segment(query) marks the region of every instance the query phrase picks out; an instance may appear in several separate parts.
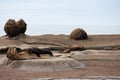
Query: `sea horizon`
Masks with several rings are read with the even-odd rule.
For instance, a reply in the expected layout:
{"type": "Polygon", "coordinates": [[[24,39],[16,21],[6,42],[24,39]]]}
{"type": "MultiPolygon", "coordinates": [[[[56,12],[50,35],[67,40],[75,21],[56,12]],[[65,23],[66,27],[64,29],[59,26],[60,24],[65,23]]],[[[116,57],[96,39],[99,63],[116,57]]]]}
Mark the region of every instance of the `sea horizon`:
{"type": "MultiPolygon", "coordinates": [[[[108,25],[110,26],[104,25],[42,25],[36,24],[34,25],[27,25],[27,29],[25,33],[25,34],[34,36],[37,35],[49,34],[53,34],[57,35],[60,34],[64,34],[68,35],[76,28],[80,28],[84,29],[87,33],[89,35],[112,35],[116,34],[117,35],[118,34],[119,36],[120,32],[118,28],[119,27],[120,27],[119,25],[108,25]]],[[[4,25],[1,25],[0,28],[2,29],[0,33],[0,36],[6,35],[5,31],[4,30],[4,25]]]]}

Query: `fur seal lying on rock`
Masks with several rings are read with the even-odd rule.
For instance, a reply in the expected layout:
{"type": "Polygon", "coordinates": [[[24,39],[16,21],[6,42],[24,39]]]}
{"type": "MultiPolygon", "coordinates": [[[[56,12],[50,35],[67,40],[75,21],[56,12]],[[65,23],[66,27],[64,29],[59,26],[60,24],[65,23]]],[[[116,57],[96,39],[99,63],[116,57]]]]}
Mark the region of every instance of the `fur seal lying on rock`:
{"type": "Polygon", "coordinates": [[[4,54],[8,51],[8,47],[4,47],[6,48],[0,48],[0,54],[4,54]]]}
{"type": "Polygon", "coordinates": [[[33,48],[23,49],[15,47],[9,47],[7,53],[7,58],[11,59],[12,60],[20,60],[33,59],[37,59],[42,57],[39,55],[43,54],[47,54],[51,56],[53,56],[52,52],[48,50],[41,49],[37,48],[33,48]]]}
{"type": "Polygon", "coordinates": [[[70,53],[72,51],[81,51],[86,50],[86,48],[78,45],[76,44],[73,45],[69,48],[64,50],[63,53],[70,53]]]}

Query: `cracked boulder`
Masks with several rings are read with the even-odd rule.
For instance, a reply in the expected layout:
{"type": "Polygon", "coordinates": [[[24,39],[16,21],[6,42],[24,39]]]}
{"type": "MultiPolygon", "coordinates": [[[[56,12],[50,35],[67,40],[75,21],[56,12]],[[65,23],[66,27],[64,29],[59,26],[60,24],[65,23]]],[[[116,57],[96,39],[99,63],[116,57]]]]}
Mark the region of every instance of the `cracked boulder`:
{"type": "Polygon", "coordinates": [[[6,32],[7,36],[12,37],[14,37],[22,33],[23,34],[24,34],[27,28],[26,25],[27,27],[27,25],[23,19],[18,20],[17,22],[13,19],[9,19],[4,26],[4,31],[6,32]]]}

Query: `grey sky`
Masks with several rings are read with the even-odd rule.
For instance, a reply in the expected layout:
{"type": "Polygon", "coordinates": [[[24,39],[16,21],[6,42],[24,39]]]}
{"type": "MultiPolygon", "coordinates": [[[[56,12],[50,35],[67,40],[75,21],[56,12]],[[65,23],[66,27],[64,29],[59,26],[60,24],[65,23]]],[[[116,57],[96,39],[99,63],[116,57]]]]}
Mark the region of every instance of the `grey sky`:
{"type": "MultiPolygon", "coordinates": [[[[120,24],[120,0],[0,0],[0,24],[1,26],[5,24],[6,21],[10,18],[16,19],[17,20],[21,18],[23,18],[26,22],[27,24],[32,25],[36,24],[41,25],[104,25],[108,26],[108,25],[112,26],[116,25],[119,26],[120,24]]],[[[118,29],[120,28],[118,27],[117,27],[118,29]]]]}

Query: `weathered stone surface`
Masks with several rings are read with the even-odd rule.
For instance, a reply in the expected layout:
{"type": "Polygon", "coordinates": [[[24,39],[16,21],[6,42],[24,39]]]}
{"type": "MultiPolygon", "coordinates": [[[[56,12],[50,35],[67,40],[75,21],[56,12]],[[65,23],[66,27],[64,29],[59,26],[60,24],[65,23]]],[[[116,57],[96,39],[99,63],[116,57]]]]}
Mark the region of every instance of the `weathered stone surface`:
{"type": "MultiPolygon", "coordinates": [[[[54,71],[69,70],[75,68],[85,68],[89,66],[83,61],[100,61],[113,62],[118,61],[119,63],[120,59],[119,57],[120,55],[120,50],[115,52],[116,51],[110,51],[106,50],[108,51],[102,50],[87,50],[83,51],[74,51],[69,54],[54,53],[54,55],[62,55],[58,57],[54,57],[46,59],[38,59],[22,60],[15,60],[9,64],[7,66],[8,68],[17,69],[15,70],[31,71],[46,72],[50,71],[54,71]],[[69,57],[71,58],[68,58],[69,57]]],[[[6,56],[0,59],[0,67],[3,67],[7,65],[6,64],[8,63],[8,59],[6,56]]]]}
{"type": "Polygon", "coordinates": [[[8,58],[5,56],[3,56],[0,60],[0,67],[2,67],[6,66],[7,62],[8,62],[8,58]]]}
{"type": "Polygon", "coordinates": [[[77,28],[75,29],[71,32],[70,37],[71,39],[78,40],[87,39],[88,38],[87,34],[84,30],[80,28],[77,28]]]}
{"type": "Polygon", "coordinates": [[[17,22],[13,19],[9,19],[6,23],[4,27],[4,31],[6,32],[7,36],[12,37],[14,37],[22,33],[24,34],[26,30],[27,27],[25,26],[27,25],[23,19],[21,19],[18,21],[17,22]]]}
{"type": "Polygon", "coordinates": [[[117,53],[113,54],[115,52],[112,51],[98,50],[87,50],[83,51],[79,52],[81,51],[75,51],[70,53],[71,58],[78,60],[98,60],[111,61],[119,61],[120,59],[119,55],[120,56],[119,52],[116,52],[117,53]]]}
{"type": "MultiPolygon", "coordinates": [[[[11,68],[19,70],[30,71],[34,71],[43,72],[54,71],[69,70],[75,68],[81,68],[85,67],[85,64],[83,62],[77,61],[73,59],[69,58],[52,58],[50,59],[38,59],[24,60],[15,60],[11,62],[11,63],[7,65],[8,68],[11,68]]],[[[2,67],[6,66],[7,62],[8,64],[8,58],[6,57],[2,57],[4,58],[0,59],[0,67],[2,67]]]]}

